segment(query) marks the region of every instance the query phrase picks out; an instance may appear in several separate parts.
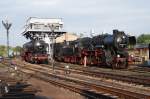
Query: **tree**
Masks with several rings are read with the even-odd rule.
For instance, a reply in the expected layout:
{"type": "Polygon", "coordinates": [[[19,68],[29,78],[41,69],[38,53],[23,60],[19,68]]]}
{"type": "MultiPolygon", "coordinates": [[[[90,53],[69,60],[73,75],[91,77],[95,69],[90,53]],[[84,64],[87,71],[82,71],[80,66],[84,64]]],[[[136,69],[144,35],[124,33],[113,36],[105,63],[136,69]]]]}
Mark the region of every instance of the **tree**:
{"type": "Polygon", "coordinates": [[[7,54],[7,50],[6,46],[2,45],[0,45],[0,56],[6,56],[7,54]]]}
{"type": "Polygon", "coordinates": [[[75,33],[71,33],[76,36],[78,35],[75,33]]]}
{"type": "Polygon", "coordinates": [[[138,36],[137,41],[137,43],[145,44],[149,44],[150,42],[150,34],[140,34],[142,35],[138,36]]]}
{"type": "Polygon", "coordinates": [[[13,48],[13,51],[15,55],[19,55],[21,53],[22,49],[22,47],[18,46],[17,46],[13,48]]]}
{"type": "Polygon", "coordinates": [[[84,35],[85,34],[81,33],[79,35],[80,38],[84,37],[84,35]]]}

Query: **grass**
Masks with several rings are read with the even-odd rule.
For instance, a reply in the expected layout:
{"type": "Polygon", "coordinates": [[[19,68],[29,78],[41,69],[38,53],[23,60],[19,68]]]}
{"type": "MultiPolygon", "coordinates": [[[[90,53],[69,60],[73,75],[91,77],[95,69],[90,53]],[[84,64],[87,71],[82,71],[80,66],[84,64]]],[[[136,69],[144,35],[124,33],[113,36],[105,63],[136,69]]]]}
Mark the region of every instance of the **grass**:
{"type": "Polygon", "coordinates": [[[0,63],[0,68],[6,67],[4,64],[0,63]]]}

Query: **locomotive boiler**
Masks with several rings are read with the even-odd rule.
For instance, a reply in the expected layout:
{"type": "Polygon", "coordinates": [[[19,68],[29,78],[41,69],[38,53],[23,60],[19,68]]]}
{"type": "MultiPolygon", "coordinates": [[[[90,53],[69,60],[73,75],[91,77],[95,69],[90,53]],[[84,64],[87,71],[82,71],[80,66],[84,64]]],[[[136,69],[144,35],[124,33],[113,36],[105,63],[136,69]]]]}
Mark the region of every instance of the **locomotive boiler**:
{"type": "Polygon", "coordinates": [[[26,61],[26,62],[35,63],[48,63],[48,57],[47,52],[48,44],[46,43],[42,40],[33,40],[29,42],[24,44],[23,47],[22,59],[26,61]]]}
{"type": "Polygon", "coordinates": [[[104,34],[95,36],[91,38],[87,37],[78,39],[78,40],[67,42],[59,43],[55,44],[55,49],[54,56],[56,60],[60,61],[69,62],[67,63],[84,64],[86,60],[86,63],[87,65],[91,65],[104,66],[115,68],[127,68],[128,66],[128,52],[126,51],[127,47],[129,44],[134,45],[136,42],[136,40],[134,36],[130,36],[126,35],[123,31],[113,30],[113,34],[104,34]]]}

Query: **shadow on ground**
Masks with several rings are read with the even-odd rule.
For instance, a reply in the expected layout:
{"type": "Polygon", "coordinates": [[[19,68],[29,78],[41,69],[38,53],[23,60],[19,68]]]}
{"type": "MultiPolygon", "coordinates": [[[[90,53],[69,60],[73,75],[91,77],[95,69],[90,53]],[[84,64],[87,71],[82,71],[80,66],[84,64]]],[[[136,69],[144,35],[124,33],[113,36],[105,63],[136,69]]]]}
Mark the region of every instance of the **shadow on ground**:
{"type": "Polygon", "coordinates": [[[42,96],[36,96],[35,99],[51,99],[53,98],[42,96]]]}

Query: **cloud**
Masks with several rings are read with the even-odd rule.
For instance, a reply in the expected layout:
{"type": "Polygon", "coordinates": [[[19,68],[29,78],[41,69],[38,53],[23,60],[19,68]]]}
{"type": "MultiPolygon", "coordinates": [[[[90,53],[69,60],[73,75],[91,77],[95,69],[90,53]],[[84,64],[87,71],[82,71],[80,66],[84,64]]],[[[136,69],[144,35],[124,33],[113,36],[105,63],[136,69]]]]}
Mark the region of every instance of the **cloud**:
{"type": "MultiPolygon", "coordinates": [[[[10,43],[13,45],[21,45],[26,41],[24,37],[20,33],[22,29],[25,24],[26,20],[30,17],[55,18],[63,18],[64,24],[64,29],[67,31],[81,33],[81,32],[85,32],[88,34],[93,27],[95,31],[98,34],[104,31],[111,33],[113,28],[117,28],[121,30],[123,30],[127,32],[133,33],[133,35],[138,35],[142,33],[149,33],[150,31],[149,25],[150,19],[150,7],[149,5],[150,1],[148,0],[96,0],[4,0],[4,1],[0,3],[0,20],[4,20],[7,15],[13,24],[13,25],[10,32],[13,34],[10,39],[14,38],[14,42],[10,43]],[[20,42],[16,42],[17,40],[22,41],[20,42]]],[[[3,44],[5,39],[6,39],[5,36],[0,35],[0,44],[3,44]]],[[[5,33],[4,27],[3,29],[1,24],[0,29],[1,33],[5,33]]]]}
{"type": "Polygon", "coordinates": [[[31,5],[36,6],[55,6],[56,5],[57,7],[57,3],[58,4],[62,1],[60,0],[33,0],[31,4],[31,5]]]}

